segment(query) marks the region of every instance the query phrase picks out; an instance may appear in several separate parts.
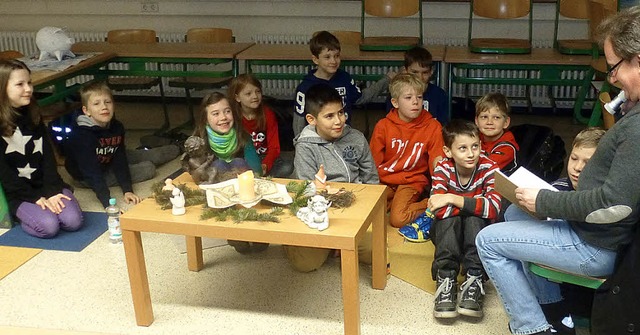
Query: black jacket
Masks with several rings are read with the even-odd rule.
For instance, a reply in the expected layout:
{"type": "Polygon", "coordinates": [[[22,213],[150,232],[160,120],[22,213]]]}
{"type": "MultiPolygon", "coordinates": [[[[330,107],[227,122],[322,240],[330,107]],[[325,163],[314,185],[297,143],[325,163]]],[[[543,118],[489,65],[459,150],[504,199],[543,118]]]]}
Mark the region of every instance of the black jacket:
{"type": "Polygon", "coordinates": [[[591,321],[591,335],[640,334],[640,230],[637,223],[635,235],[631,244],[619,254],[618,264],[612,276],[608,279],[596,290],[593,305],[591,321]]]}

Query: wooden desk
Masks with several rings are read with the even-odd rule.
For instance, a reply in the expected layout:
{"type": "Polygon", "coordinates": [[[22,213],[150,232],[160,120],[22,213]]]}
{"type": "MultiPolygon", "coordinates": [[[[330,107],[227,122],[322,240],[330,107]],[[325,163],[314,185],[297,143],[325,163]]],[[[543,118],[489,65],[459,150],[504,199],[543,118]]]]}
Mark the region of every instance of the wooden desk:
{"type": "MultiPolygon", "coordinates": [[[[308,72],[313,65],[311,58],[311,53],[308,45],[300,44],[256,44],[237,55],[237,59],[245,61],[247,72],[252,73],[259,79],[284,79],[301,80],[308,72]],[[279,72],[269,68],[273,66],[288,66],[287,71],[279,72]]],[[[341,48],[341,65],[345,68],[354,67],[355,71],[349,71],[354,80],[371,81],[379,80],[385,73],[373,73],[367,67],[375,66],[396,67],[403,67],[404,52],[385,52],[361,51],[358,46],[346,45],[341,48]]],[[[439,85],[439,68],[445,56],[445,45],[431,45],[427,47],[432,54],[433,59],[436,64],[433,78],[439,85]]]]}
{"type": "MultiPolygon", "coordinates": [[[[453,84],[465,84],[465,96],[468,96],[468,84],[518,85],[525,85],[527,94],[526,98],[529,102],[529,86],[566,86],[581,87],[592,80],[588,76],[592,57],[587,55],[565,55],[552,48],[534,48],[530,54],[483,54],[470,52],[467,47],[447,47],[444,61],[448,68],[448,91],[453,92],[453,84]],[[521,71],[517,76],[508,78],[494,74],[500,70],[510,70],[521,71]],[[582,75],[563,77],[564,71],[576,71],[582,73],[582,75]]],[[[577,95],[575,106],[581,106],[586,96],[586,92],[583,96],[577,95]]],[[[555,109],[555,99],[550,93],[551,104],[555,109]]]]}
{"type": "MultiPolygon", "coordinates": [[[[160,63],[207,64],[216,64],[231,61],[233,65],[233,76],[238,74],[238,66],[236,58],[237,54],[253,45],[253,43],[168,43],[142,44],[116,44],[105,42],[77,42],[72,47],[72,52],[111,52],[117,56],[112,62],[121,62],[133,64],[148,63],[160,63]]],[[[167,70],[150,70],[143,66],[136,66],[127,70],[111,70],[101,71],[106,75],[122,75],[168,77],[217,77],[228,76],[230,73],[224,73],[207,71],[167,70]]]]}
{"type": "MultiPolygon", "coordinates": [[[[309,228],[297,218],[287,214],[281,217],[281,223],[249,222],[235,223],[230,221],[219,222],[212,219],[203,221],[199,218],[201,211],[199,206],[188,207],[185,216],[173,216],[170,210],[162,211],[152,198],[146,199],[121,216],[121,224],[125,254],[137,324],[141,326],[150,326],[154,318],[142,243],[141,232],[150,232],[185,235],[187,247],[187,262],[189,271],[198,271],[204,268],[201,237],[213,237],[236,240],[337,249],[341,249],[342,283],[342,291],[344,310],[344,324],[345,334],[360,334],[359,281],[359,271],[357,245],[371,223],[373,227],[373,242],[372,287],[376,289],[384,289],[386,285],[386,186],[338,183],[331,183],[337,187],[344,187],[356,193],[356,202],[347,210],[329,209],[330,225],[328,229],[321,232],[309,228]]],[[[184,173],[176,179],[176,183],[187,183],[192,189],[196,187],[188,174],[184,173]]],[[[255,208],[267,211],[272,206],[259,204],[255,208]]],[[[289,180],[275,179],[285,184],[289,180]]]]}
{"type": "Polygon", "coordinates": [[[80,85],[76,84],[72,85],[67,85],[67,80],[83,75],[92,74],[105,64],[111,59],[115,57],[115,54],[108,52],[102,52],[62,71],[52,71],[48,70],[38,71],[33,71],[31,75],[32,82],[36,91],[52,87],[52,94],[38,100],[38,105],[45,106],[55,102],[63,100],[64,98],[73,94],[78,90],[80,85]]]}

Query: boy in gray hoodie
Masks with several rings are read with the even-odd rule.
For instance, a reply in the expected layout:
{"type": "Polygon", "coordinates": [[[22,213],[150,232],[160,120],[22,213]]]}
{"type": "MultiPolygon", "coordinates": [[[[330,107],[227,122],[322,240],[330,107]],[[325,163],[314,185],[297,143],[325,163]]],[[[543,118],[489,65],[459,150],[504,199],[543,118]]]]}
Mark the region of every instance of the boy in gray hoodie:
{"type": "MultiPolygon", "coordinates": [[[[306,119],[309,124],[302,131],[294,140],[295,150],[294,165],[297,179],[308,180],[313,180],[321,165],[324,166],[327,181],[355,183],[378,184],[379,180],[377,169],[373,160],[367,140],[361,132],[345,124],[345,113],[343,108],[342,99],[335,89],[326,84],[318,84],[309,88],[305,97],[305,105],[306,119]]],[[[308,272],[318,269],[326,260],[331,253],[330,249],[284,246],[285,253],[291,264],[295,269],[301,272],[308,272]]],[[[359,246],[359,259],[364,262],[370,262],[371,256],[370,239],[364,238],[359,246]]]]}

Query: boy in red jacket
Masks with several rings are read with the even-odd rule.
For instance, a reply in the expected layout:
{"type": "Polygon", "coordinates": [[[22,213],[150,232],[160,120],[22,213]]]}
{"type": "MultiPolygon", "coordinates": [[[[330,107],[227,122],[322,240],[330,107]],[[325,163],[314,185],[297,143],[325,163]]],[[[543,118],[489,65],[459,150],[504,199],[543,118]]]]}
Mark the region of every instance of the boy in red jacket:
{"type": "Polygon", "coordinates": [[[424,83],[415,75],[408,73],[399,74],[391,81],[389,89],[392,97],[391,101],[394,107],[385,118],[376,123],[370,142],[371,151],[381,182],[391,188],[388,197],[388,201],[390,212],[390,225],[399,228],[412,221],[425,211],[428,202],[426,198],[431,187],[430,180],[435,165],[443,156],[443,142],[441,134],[442,129],[440,123],[427,111],[422,108],[423,101],[424,83]]]}
{"type": "Polygon", "coordinates": [[[516,154],[519,148],[511,131],[507,130],[510,123],[510,108],[506,97],[500,93],[489,93],[478,100],[476,104],[476,112],[475,122],[480,131],[480,138],[483,153],[497,164],[502,172],[509,174],[517,169],[518,165],[516,154]]]}

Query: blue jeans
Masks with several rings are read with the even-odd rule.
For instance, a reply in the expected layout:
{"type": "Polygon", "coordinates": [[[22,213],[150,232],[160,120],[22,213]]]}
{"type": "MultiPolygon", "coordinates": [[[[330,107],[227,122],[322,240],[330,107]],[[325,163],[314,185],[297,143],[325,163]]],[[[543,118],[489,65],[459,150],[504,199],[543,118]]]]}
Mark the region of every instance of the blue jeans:
{"type": "Polygon", "coordinates": [[[617,252],[596,247],[583,242],[571,228],[567,221],[558,219],[550,220],[530,220],[505,222],[490,225],[479,232],[476,241],[479,256],[502,301],[510,320],[510,328],[514,334],[531,334],[543,331],[550,327],[539,305],[562,301],[559,285],[529,272],[528,263],[533,262],[564,270],[573,273],[591,276],[605,276],[612,273],[617,252]]]}

